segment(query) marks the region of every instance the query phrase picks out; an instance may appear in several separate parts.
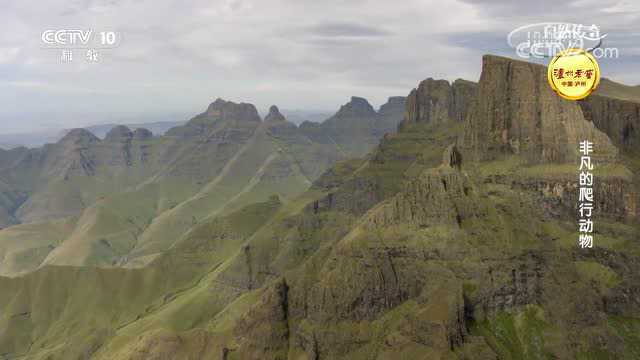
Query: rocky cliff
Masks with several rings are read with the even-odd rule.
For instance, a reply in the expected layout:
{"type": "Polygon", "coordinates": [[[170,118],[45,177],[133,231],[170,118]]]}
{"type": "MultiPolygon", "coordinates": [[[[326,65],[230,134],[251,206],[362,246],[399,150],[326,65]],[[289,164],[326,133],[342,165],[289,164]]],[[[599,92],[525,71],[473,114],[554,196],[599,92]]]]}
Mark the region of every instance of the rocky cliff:
{"type": "Polygon", "coordinates": [[[471,155],[487,158],[494,157],[499,154],[519,154],[532,163],[552,163],[575,162],[578,155],[578,143],[586,138],[595,143],[595,155],[605,161],[617,157],[617,150],[606,135],[595,127],[592,122],[586,121],[581,108],[578,103],[560,98],[549,87],[546,78],[546,67],[539,65],[495,56],[485,55],[483,59],[482,72],[478,87],[476,100],[470,109],[466,121],[463,142],[471,155]]]}
{"type": "Polygon", "coordinates": [[[403,122],[403,125],[421,122],[428,122],[439,123],[451,121],[463,121],[466,117],[470,105],[475,97],[476,88],[476,84],[472,82],[460,79],[457,80],[451,84],[445,80],[436,80],[429,78],[420,83],[418,87],[412,90],[406,101],[407,104],[403,122]]]}
{"type": "Polygon", "coordinates": [[[598,95],[593,95],[580,102],[580,106],[586,119],[594,123],[597,128],[608,134],[614,143],[626,152],[631,152],[638,156],[640,149],[640,103],[612,98],[598,95]]]}

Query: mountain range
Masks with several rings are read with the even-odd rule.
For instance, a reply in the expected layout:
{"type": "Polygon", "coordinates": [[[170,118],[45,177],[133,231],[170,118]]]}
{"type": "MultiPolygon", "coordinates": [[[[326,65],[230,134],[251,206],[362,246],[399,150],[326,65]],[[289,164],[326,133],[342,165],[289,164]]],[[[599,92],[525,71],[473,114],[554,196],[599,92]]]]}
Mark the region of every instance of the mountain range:
{"type": "Polygon", "coordinates": [[[219,99],[184,125],[171,128],[163,136],[155,137],[148,129],[140,128],[133,131],[125,126],[114,126],[102,140],[86,129],[72,129],[57,143],[34,149],[20,148],[0,152],[1,183],[0,226],[9,228],[1,233],[0,273],[4,275],[18,274],[45,265],[124,265],[143,264],[172,245],[182,233],[200,221],[276,195],[286,201],[300,194],[332,163],[351,157],[362,156],[377,143],[380,133],[393,130],[402,117],[403,98],[393,98],[377,113],[365,99],[354,98],[330,119],[316,126],[319,132],[311,134],[291,123],[273,106],[263,122],[253,104],[237,104],[219,99]],[[24,237],[30,237],[36,227],[44,234],[57,233],[46,241],[23,241],[24,237]]]}
{"type": "Polygon", "coordinates": [[[425,79],[405,99],[395,98],[376,112],[364,99],[354,98],[323,124],[289,124],[275,106],[262,121],[252,105],[215,100],[205,112],[156,139],[146,131],[115,128],[103,141],[83,130],[74,130],[58,143],[34,150],[22,149],[0,152],[2,199],[6,223],[20,223],[0,231],[3,276],[0,281],[0,358],[69,359],[640,359],[640,211],[637,205],[640,198],[640,102],[633,100],[634,89],[611,83],[578,103],[560,98],[547,86],[545,66],[486,54],[479,82],[425,79]],[[595,247],[582,250],[577,244],[577,211],[579,144],[584,139],[594,142],[595,247]],[[393,119],[400,109],[403,116],[397,127],[393,119]]]}
{"type": "MultiPolygon", "coordinates": [[[[44,130],[18,133],[0,134],[0,149],[8,150],[18,147],[40,147],[48,143],[53,143],[57,142],[73,129],[53,129],[49,130],[44,130]]],[[[184,125],[187,121],[163,120],[159,121],[150,116],[146,116],[146,121],[140,122],[145,116],[135,118],[139,121],[131,121],[127,122],[121,119],[119,123],[108,123],[88,126],[84,128],[99,138],[104,139],[108,132],[116,126],[123,125],[132,129],[143,128],[149,130],[155,135],[163,135],[171,128],[184,125]]],[[[316,122],[321,122],[332,116],[330,113],[321,111],[289,110],[285,109],[281,112],[286,116],[288,121],[298,125],[305,121],[316,122]]],[[[183,118],[182,114],[172,114],[174,115],[161,117],[166,119],[183,118]]]]}

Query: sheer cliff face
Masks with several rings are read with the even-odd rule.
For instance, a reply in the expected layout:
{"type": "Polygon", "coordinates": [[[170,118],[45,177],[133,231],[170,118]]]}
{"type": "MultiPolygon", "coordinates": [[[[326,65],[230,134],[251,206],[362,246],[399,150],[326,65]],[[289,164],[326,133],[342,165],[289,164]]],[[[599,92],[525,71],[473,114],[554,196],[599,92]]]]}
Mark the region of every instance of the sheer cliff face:
{"type": "Polygon", "coordinates": [[[593,95],[579,103],[582,110],[586,118],[608,134],[616,145],[626,151],[636,155],[640,154],[640,103],[616,99],[604,96],[597,95],[593,95]]]}
{"type": "Polygon", "coordinates": [[[412,90],[406,101],[406,108],[403,121],[401,125],[402,126],[414,123],[432,123],[437,124],[451,121],[460,122],[464,120],[475,97],[477,84],[466,80],[459,79],[451,84],[445,80],[436,80],[429,78],[420,83],[418,88],[412,90]]]}
{"type": "Polygon", "coordinates": [[[546,78],[546,68],[540,65],[494,56],[483,56],[482,72],[478,87],[477,97],[466,120],[464,139],[464,145],[472,154],[485,158],[491,158],[501,153],[522,154],[530,163],[558,163],[574,161],[578,154],[578,145],[581,140],[588,139],[595,143],[596,156],[606,159],[615,158],[617,151],[607,136],[595,127],[593,123],[586,121],[583,112],[578,103],[560,98],[549,87],[546,78]]]}
{"type": "Polygon", "coordinates": [[[457,79],[452,83],[453,103],[453,116],[456,121],[463,122],[467,116],[472,103],[475,99],[477,88],[477,83],[461,79],[457,79]]]}

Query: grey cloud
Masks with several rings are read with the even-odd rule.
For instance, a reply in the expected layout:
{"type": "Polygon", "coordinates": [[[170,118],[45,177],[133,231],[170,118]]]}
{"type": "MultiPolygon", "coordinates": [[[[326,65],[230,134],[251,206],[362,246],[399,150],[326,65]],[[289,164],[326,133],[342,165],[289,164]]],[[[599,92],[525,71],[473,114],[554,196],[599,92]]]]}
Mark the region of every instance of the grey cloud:
{"type": "Polygon", "coordinates": [[[355,23],[339,22],[334,22],[330,23],[324,23],[311,26],[302,29],[304,33],[311,35],[325,37],[329,37],[333,38],[338,37],[354,37],[358,38],[365,37],[374,37],[389,36],[393,33],[382,28],[378,28],[355,23]]]}
{"type": "Polygon", "coordinates": [[[507,39],[507,35],[500,32],[477,32],[473,33],[457,33],[447,34],[443,36],[443,40],[452,45],[470,49],[498,54],[513,54],[513,50],[508,46],[507,39]]]}

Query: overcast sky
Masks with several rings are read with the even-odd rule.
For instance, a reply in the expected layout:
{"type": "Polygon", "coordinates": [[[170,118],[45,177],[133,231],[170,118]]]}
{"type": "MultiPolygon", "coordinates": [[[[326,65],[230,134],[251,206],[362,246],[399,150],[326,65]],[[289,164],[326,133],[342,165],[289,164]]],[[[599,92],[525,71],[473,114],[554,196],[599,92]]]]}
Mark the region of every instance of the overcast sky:
{"type": "Polygon", "coordinates": [[[536,22],[563,21],[599,25],[603,32],[609,33],[605,46],[619,48],[620,58],[600,62],[605,76],[629,84],[640,84],[640,6],[638,1],[583,0],[573,1],[543,0],[514,1],[510,0],[412,0],[396,1],[340,0],[177,0],[173,1],[129,0],[1,0],[0,20],[0,133],[86,125],[126,118],[179,113],[189,114],[201,111],[217,97],[253,103],[262,111],[272,104],[288,109],[335,110],[353,95],[367,97],[376,108],[389,96],[405,95],[426,77],[478,80],[482,53],[516,56],[506,43],[507,34],[516,27],[536,22]],[[124,38],[117,48],[99,52],[98,64],[86,63],[84,52],[75,52],[72,63],[60,63],[61,50],[43,49],[41,35],[44,30],[69,28],[120,32],[124,38]]]}

